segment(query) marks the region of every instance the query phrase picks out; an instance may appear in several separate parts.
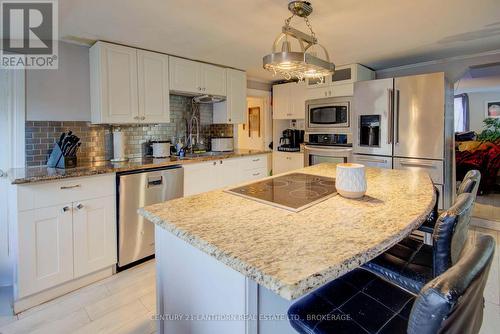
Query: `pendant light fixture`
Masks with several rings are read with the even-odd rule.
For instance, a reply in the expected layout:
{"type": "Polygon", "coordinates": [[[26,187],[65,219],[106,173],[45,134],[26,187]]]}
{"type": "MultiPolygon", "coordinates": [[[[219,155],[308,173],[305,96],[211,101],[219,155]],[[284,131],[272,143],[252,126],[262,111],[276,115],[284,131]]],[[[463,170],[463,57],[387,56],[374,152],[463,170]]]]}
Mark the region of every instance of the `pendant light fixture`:
{"type": "Polygon", "coordinates": [[[301,81],[307,78],[315,78],[321,80],[325,77],[334,74],[335,66],[330,60],[328,52],[325,47],[318,43],[317,39],[308,18],[313,10],[310,2],[306,1],[298,1],[290,0],[288,6],[292,15],[285,20],[285,24],[282,28],[282,32],[278,35],[273,44],[272,53],[263,57],[263,67],[275,75],[282,75],[286,80],[295,79],[301,81]],[[295,16],[303,18],[310,31],[310,35],[293,28],[290,23],[295,16]],[[292,51],[292,47],[291,40],[296,40],[300,48],[298,51],[292,51]],[[317,52],[323,53],[323,58],[318,57],[317,52]]]}

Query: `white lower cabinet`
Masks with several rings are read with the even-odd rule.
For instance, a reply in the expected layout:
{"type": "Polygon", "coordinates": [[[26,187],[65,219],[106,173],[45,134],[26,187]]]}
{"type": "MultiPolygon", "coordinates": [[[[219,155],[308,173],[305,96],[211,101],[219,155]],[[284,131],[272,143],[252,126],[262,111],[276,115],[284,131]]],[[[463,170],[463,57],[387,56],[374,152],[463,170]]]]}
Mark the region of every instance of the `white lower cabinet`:
{"type": "Polygon", "coordinates": [[[274,151],[273,154],[273,175],[275,175],[303,168],[304,166],[304,154],[301,152],[278,152],[274,151]]]}
{"type": "Polygon", "coordinates": [[[247,157],[216,160],[207,162],[187,164],[183,166],[184,170],[184,196],[188,196],[226,187],[240,183],[266,177],[268,175],[267,160],[267,154],[262,155],[247,157]]]}
{"type": "Polygon", "coordinates": [[[115,196],[108,196],[108,197],[83,201],[75,203],[73,215],[73,227],[74,273],[75,277],[80,277],[111,265],[117,262],[116,253],[116,233],[115,196]]]}
{"type": "Polygon", "coordinates": [[[115,174],[108,174],[99,176],[76,178],[51,182],[22,185],[11,185],[8,205],[12,211],[10,215],[10,249],[13,255],[14,263],[14,310],[18,312],[46,301],[90,283],[97,278],[112,274],[112,267],[117,261],[116,234],[116,219],[115,174]]]}
{"type": "Polygon", "coordinates": [[[73,279],[73,231],[71,207],[71,203],[61,206],[56,206],[23,212],[19,214],[18,222],[19,226],[18,237],[19,248],[18,257],[20,261],[17,266],[19,299],[67,281],[73,279]],[[68,211],[64,212],[62,207],[67,207],[68,211]]]}

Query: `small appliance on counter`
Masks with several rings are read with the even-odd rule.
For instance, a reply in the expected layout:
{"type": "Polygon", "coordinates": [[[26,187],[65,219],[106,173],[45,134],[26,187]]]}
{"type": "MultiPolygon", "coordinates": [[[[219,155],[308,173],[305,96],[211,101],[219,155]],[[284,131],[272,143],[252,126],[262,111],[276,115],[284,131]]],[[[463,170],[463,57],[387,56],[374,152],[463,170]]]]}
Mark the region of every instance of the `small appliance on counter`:
{"type": "Polygon", "coordinates": [[[211,150],[215,152],[230,152],[234,150],[234,138],[232,137],[212,137],[211,140],[211,150]]]}
{"type": "Polygon", "coordinates": [[[280,140],[279,146],[277,148],[278,151],[291,152],[299,152],[301,144],[304,142],[304,131],[295,129],[287,129],[283,131],[283,134],[280,140]]]}
{"type": "Polygon", "coordinates": [[[71,130],[67,133],[62,133],[59,139],[55,144],[47,163],[47,166],[51,168],[58,168],[62,169],[69,168],[73,168],[77,166],[77,157],[76,155],[78,150],[81,145],[80,138],[73,134],[71,130]]]}
{"type": "Polygon", "coordinates": [[[120,128],[115,128],[113,131],[113,158],[110,160],[113,162],[123,162],[128,160],[126,156],[125,149],[125,136],[123,132],[122,132],[120,128]]]}
{"type": "Polygon", "coordinates": [[[159,141],[153,141],[151,142],[152,148],[152,154],[153,158],[165,158],[170,157],[171,153],[171,148],[172,146],[170,141],[163,141],[157,140],[159,141]]]}

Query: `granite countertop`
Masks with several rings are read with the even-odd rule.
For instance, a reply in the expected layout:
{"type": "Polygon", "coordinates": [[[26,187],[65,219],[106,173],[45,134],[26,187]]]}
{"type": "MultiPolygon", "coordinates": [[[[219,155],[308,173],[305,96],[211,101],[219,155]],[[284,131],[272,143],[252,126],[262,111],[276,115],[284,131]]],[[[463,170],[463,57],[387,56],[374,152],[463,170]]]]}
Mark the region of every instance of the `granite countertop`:
{"type": "MultiPolygon", "coordinates": [[[[174,200],[140,209],[139,213],[156,224],[195,247],[288,300],[296,299],[372,259],[404,238],[422,223],[433,206],[434,194],[432,181],[426,173],[413,171],[367,168],[368,193],[360,200],[347,199],[337,195],[297,213],[238,196],[219,190],[174,200]],[[190,207],[197,210],[185,210],[190,207]]],[[[295,171],[335,178],[335,164],[321,164],[295,171]]]]}
{"type": "Polygon", "coordinates": [[[63,169],[49,168],[45,166],[41,167],[13,168],[8,171],[9,178],[12,184],[22,184],[40,182],[76,177],[88,176],[111,173],[169,166],[215,160],[256,155],[271,153],[270,151],[254,150],[236,150],[232,152],[227,152],[215,153],[207,155],[191,155],[185,158],[173,157],[162,159],[147,158],[131,160],[119,163],[113,163],[109,161],[98,162],[89,164],[81,165],[75,168],[67,169],[63,169]]]}

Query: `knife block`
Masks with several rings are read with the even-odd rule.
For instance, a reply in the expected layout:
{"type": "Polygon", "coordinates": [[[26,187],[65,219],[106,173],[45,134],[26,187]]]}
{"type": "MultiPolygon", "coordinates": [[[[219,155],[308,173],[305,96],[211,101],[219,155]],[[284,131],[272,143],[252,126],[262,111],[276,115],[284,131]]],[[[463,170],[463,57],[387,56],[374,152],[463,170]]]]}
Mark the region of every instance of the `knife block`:
{"type": "Polygon", "coordinates": [[[65,156],[63,153],[61,148],[58,143],[55,143],[54,148],[48,160],[47,165],[48,167],[53,168],[57,168],[61,169],[72,168],[76,167],[77,163],[77,157],[76,155],[70,156],[65,156]]]}

